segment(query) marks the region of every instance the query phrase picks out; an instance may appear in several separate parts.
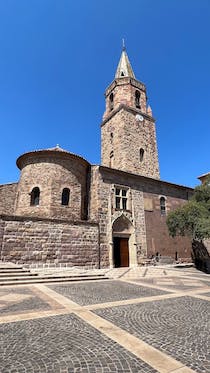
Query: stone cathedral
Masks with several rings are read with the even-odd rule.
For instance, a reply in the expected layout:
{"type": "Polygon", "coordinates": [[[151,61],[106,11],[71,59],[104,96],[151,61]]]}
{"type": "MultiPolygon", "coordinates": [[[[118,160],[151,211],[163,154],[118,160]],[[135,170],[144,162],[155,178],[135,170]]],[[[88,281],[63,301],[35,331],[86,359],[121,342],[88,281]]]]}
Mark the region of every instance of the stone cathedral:
{"type": "Polygon", "coordinates": [[[0,260],[18,263],[36,264],[49,263],[54,265],[67,262],[69,266],[107,267],[131,267],[138,266],[146,259],[157,255],[174,259],[188,260],[191,256],[191,244],[187,238],[169,238],[166,223],[167,213],[187,201],[192,194],[193,189],[160,180],[155,123],[151,108],[147,103],[146,86],[135,77],[125,48],[123,48],[114,79],[105,91],[106,106],[101,125],[101,165],[92,165],[84,158],[58,147],[31,151],[20,156],[17,160],[17,166],[20,170],[20,179],[16,183],[0,185],[0,260]]]}

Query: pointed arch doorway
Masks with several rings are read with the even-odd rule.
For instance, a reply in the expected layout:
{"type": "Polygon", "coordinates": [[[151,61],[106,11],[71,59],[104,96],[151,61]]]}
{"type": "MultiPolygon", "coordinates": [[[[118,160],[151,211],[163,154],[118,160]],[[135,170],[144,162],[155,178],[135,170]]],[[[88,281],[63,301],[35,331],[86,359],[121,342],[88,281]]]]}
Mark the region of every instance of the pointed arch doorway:
{"type": "Polygon", "coordinates": [[[113,241],[113,261],[114,267],[129,267],[130,265],[130,259],[132,248],[132,243],[134,234],[134,230],[133,226],[129,220],[123,215],[122,215],[114,221],[112,229],[113,241]]]}

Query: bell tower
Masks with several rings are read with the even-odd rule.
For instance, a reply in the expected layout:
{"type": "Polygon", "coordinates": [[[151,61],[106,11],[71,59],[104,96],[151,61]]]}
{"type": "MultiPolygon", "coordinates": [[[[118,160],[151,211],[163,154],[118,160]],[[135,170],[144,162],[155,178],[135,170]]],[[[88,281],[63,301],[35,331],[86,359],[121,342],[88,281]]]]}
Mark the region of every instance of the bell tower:
{"type": "Polygon", "coordinates": [[[102,165],[128,172],[157,179],[160,179],[156,136],[155,123],[150,106],[147,106],[147,101],[146,88],[144,84],[136,79],[132,68],[124,44],[123,48],[116,72],[114,81],[108,87],[105,93],[106,107],[101,126],[101,159],[102,165]]]}

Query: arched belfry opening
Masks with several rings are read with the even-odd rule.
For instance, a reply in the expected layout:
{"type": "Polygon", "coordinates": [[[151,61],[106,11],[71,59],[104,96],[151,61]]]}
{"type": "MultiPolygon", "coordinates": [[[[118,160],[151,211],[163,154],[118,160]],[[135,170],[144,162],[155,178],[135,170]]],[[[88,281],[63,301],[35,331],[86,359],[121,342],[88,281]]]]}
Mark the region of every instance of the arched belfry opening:
{"type": "Polygon", "coordinates": [[[134,228],[131,222],[126,216],[122,214],[122,215],[115,220],[112,227],[113,245],[112,257],[113,259],[113,267],[129,267],[132,263],[132,259],[135,255],[134,236],[134,228]]]}

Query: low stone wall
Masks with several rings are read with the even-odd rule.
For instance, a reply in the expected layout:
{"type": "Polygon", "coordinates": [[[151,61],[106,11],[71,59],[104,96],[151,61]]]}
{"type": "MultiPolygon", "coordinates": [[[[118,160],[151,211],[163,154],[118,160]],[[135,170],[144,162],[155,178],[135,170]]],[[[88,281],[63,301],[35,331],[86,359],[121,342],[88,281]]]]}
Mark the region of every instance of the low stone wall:
{"type": "Polygon", "coordinates": [[[65,220],[32,218],[13,216],[0,216],[0,253],[1,260],[27,264],[36,263],[68,263],[69,266],[85,266],[99,268],[99,259],[98,224],[94,222],[70,222],[65,220]]]}

